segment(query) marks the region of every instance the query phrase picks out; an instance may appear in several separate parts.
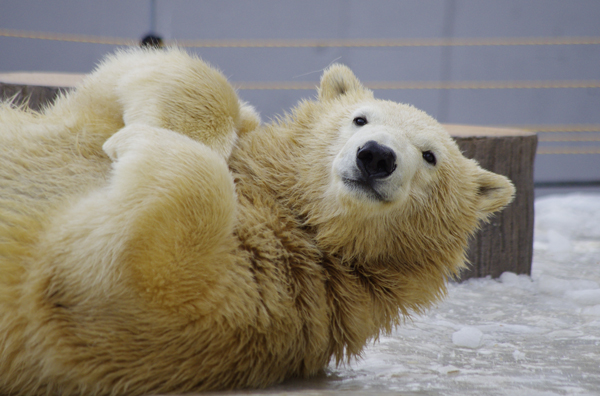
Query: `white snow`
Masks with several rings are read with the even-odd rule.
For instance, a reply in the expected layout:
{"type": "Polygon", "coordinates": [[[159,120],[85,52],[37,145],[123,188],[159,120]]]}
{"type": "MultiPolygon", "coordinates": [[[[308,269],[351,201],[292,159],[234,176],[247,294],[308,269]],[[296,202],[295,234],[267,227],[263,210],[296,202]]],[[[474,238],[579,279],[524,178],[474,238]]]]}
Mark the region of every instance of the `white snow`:
{"type": "Polygon", "coordinates": [[[565,293],[565,297],[580,305],[588,306],[591,305],[596,305],[600,304],[600,290],[596,289],[591,290],[587,289],[585,290],[578,290],[568,291],[565,293]]]}
{"type": "Polygon", "coordinates": [[[525,355],[526,356],[523,352],[518,351],[520,350],[515,350],[512,355],[515,360],[517,361],[525,359],[525,355]]]}
{"type": "Polygon", "coordinates": [[[600,395],[600,195],[569,195],[544,197],[535,201],[535,237],[532,276],[505,273],[498,279],[477,279],[450,285],[447,300],[423,316],[415,318],[368,347],[362,359],[341,367],[331,366],[323,376],[310,380],[291,381],[262,392],[270,394],[335,394],[341,391],[349,391],[354,394],[453,395],[600,395]]]}
{"type": "Polygon", "coordinates": [[[481,344],[483,337],[482,331],[477,328],[473,327],[463,327],[458,331],[452,334],[452,340],[453,344],[460,347],[464,347],[474,349],[478,348],[481,344]]]}

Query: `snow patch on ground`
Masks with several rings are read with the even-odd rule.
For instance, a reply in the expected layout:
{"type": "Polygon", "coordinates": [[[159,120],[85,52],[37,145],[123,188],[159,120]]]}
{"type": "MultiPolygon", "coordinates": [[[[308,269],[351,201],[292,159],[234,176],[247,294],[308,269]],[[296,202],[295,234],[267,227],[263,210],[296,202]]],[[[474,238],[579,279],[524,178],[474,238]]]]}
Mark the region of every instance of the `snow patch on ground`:
{"type": "Polygon", "coordinates": [[[452,334],[452,343],[457,346],[475,349],[482,345],[481,344],[483,337],[482,331],[475,327],[463,327],[458,331],[452,334]]]}

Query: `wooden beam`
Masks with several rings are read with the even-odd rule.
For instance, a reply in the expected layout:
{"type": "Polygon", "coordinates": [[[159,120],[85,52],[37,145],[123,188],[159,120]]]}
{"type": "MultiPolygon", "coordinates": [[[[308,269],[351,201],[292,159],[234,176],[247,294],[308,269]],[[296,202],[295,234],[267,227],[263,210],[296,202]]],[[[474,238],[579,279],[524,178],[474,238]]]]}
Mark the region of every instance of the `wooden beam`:
{"type": "Polygon", "coordinates": [[[470,269],[462,273],[461,280],[477,277],[491,276],[496,278],[506,271],[522,274],[531,274],[531,269],[533,250],[534,195],[533,176],[534,162],[537,145],[537,134],[522,130],[459,125],[444,125],[456,141],[466,157],[476,159],[482,167],[493,172],[504,175],[511,179],[517,190],[515,199],[506,209],[492,217],[488,223],[484,224],[470,243],[468,257],[471,263],[470,269]]]}
{"type": "Polygon", "coordinates": [[[84,75],[78,74],[56,73],[34,73],[21,72],[17,73],[4,73],[0,74],[0,101],[11,100],[16,104],[27,104],[29,108],[37,111],[41,110],[55,99],[59,92],[71,89],[82,80],[84,75]]]}

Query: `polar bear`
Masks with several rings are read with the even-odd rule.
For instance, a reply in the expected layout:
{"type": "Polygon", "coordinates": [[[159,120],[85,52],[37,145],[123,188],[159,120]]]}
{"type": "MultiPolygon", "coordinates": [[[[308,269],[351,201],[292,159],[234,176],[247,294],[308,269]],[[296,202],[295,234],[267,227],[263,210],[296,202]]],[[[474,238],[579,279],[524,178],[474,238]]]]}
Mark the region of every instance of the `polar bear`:
{"type": "Polygon", "coordinates": [[[481,221],[510,202],[515,190],[508,179],[482,169],[464,156],[438,122],[412,106],[375,99],[346,66],[333,65],[324,72],[315,99],[304,101],[277,121],[262,126],[254,109],[241,101],[221,73],[179,49],[161,51],[129,50],[110,57],[76,89],[39,114],[3,103],[0,118],[0,395],[135,395],[269,386],[287,378],[313,376],[333,361],[339,363],[359,355],[368,341],[390,330],[410,314],[423,312],[444,295],[446,281],[464,266],[466,242],[481,221]]]}

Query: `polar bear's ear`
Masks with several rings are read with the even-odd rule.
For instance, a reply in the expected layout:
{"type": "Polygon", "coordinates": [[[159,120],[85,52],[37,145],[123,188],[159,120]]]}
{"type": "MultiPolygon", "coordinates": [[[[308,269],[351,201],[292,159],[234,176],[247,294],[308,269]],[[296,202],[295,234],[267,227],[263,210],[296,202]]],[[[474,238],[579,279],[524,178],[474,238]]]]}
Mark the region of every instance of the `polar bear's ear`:
{"type": "Polygon", "coordinates": [[[477,178],[478,191],[477,189],[478,209],[480,218],[485,219],[491,214],[501,209],[507,205],[513,200],[515,193],[515,188],[510,180],[504,176],[493,173],[480,168],[477,178]]]}
{"type": "Polygon", "coordinates": [[[238,134],[242,135],[249,132],[254,130],[260,125],[261,121],[260,116],[254,107],[246,102],[240,100],[239,102],[240,110],[239,119],[237,124],[238,134]]]}
{"type": "Polygon", "coordinates": [[[343,65],[338,64],[334,64],[326,69],[321,79],[320,86],[318,90],[319,96],[319,100],[324,101],[331,100],[343,95],[353,93],[366,94],[372,97],[372,94],[369,90],[364,88],[360,82],[349,68],[343,65]]]}

